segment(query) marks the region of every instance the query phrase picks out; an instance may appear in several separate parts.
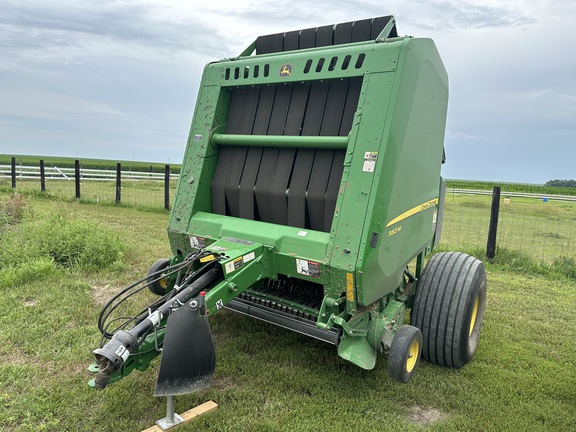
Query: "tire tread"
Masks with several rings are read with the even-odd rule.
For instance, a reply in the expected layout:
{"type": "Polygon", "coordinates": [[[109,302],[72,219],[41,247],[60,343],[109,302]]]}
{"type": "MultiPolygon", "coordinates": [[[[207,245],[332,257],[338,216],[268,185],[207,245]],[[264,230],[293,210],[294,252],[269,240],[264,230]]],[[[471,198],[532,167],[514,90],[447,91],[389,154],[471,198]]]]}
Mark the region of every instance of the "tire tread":
{"type": "Polygon", "coordinates": [[[470,255],[458,252],[445,252],[436,254],[430,259],[422,273],[419,281],[411,313],[411,324],[421,330],[423,336],[422,357],[426,360],[439,365],[459,368],[468,362],[474,354],[468,352],[468,338],[470,302],[475,299],[485,277],[485,273],[483,263],[470,255]]]}

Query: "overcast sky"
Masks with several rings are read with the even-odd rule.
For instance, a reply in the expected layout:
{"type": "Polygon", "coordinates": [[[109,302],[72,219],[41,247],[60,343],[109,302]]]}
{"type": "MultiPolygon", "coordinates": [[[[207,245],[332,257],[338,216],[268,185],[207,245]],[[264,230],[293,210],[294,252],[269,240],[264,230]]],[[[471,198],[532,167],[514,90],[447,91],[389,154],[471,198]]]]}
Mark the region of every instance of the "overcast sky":
{"type": "Polygon", "coordinates": [[[259,35],[394,14],[399,34],[434,38],[450,78],[450,97],[446,138],[447,162],[442,171],[445,178],[541,183],[554,178],[576,178],[576,2],[572,0],[358,0],[272,1],[109,0],[2,0],[0,7],[0,153],[181,163],[203,68],[207,62],[237,55],[259,35]]]}

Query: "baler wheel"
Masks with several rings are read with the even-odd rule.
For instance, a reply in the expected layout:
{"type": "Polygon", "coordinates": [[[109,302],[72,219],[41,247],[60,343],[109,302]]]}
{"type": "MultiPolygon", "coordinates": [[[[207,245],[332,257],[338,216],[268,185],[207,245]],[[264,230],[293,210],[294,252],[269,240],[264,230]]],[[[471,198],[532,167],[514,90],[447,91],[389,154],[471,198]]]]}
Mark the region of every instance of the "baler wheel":
{"type": "MultiPolygon", "coordinates": [[[[170,281],[167,276],[159,279],[157,278],[161,275],[157,275],[149,278],[149,283],[148,287],[151,292],[156,295],[163,296],[169,291],[170,287],[170,281]]],[[[147,274],[151,275],[167,268],[170,264],[170,259],[163,258],[156,261],[149,269],[147,274]]]]}
{"type": "Polygon", "coordinates": [[[407,383],[412,377],[419,362],[422,348],[422,332],[417,328],[410,325],[402,325],[399,329],[393,339],[390,348],[388,356],[387,371],[390,378],[403,383],[407,383]]]}
{"type": "Polygon", "coordinates": [[[486,300],[486,275],[483,263],[471,256],[457,252],[437,253],[431,258],[423,271],[417,287],[414,303],[411,312],[411,324],[422,330],[423,338],[422,356],[426,360],[442,366],[460,368],[470,361],[475,354],[482,325],[486,300]]]}

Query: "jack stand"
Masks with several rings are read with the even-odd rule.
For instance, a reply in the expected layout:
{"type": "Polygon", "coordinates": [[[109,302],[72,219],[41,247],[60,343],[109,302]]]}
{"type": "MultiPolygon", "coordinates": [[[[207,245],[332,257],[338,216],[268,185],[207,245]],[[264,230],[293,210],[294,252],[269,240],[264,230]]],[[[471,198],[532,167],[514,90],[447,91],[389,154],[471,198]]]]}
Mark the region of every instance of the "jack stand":
{"type": "Polygon", "coordinates": [[[218,405],[214,402],[210,400],[185,412],[181,413],[181,415],[174,414],[174,396],[169,396],[167,406],[167,417],[161,420],[158,420],[155,425],[142,431],[143,432],[160,432],[169,429],[178,425],[190,422],[196,419],[200,416],[214,411],[218,409],[218,405]],[[169,421],[171,415],[173,415],[179,419],[181,419],[180,421],[175,418],[169,421]]]}
{"type": "Polygon", "coordinates": [[[165,431],[179,424],[184,422],[184,419],[175,413],[175,397],[176,396],[172,395],[167,397],[167,404],[166,417],[156,421],[156,424],[164,431],[165,431]]]}

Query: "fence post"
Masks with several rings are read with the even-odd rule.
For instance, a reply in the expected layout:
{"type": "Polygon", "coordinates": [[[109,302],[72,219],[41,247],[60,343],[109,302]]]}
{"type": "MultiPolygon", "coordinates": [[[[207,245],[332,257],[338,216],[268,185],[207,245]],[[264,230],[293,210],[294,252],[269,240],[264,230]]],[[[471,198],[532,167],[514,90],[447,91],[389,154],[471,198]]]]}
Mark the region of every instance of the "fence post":
{"type": "Polygon", "coordinates": [[[169,200],[170,186],[169,182],[170,180],[170,165],[166,164],[165,166],[165,170],[164,191],[164,208],[167,210],[171,209],[170,208],[170,198],[169,200]]]}
{"type": "Polygon", "coordinates": [[[488,259],[491,260],[495,257],[496,246],[497,232],[499,214],[499,210],[501,187],[499,186],[494,186],[492,200],[490,221],[487,244],[486,254],[488,259]]]}
{"type": "Polygon", "coordinates": [[[75,160],[75,193],[76,199],[80,199],[80,164],[79,160],[75,160]]]}
{"type": "Polygon", "coordinates": [[[45,192],[46,191],[45,182],[45,169],[44,160],[40,160],[40,178],[41,192],[45,192]]]}
{"type": "Polygon", "coordinates": [[[11,186],[12,188],[16,188],[16,159],[17,158],[13,157],[11,159],[11,186]]]}
{"type": "Polygon", "coordinates": [[[117,163],[116,172],[116,194],[115,201],[118,205],[121,201],[121,163],[117,163]]]}

